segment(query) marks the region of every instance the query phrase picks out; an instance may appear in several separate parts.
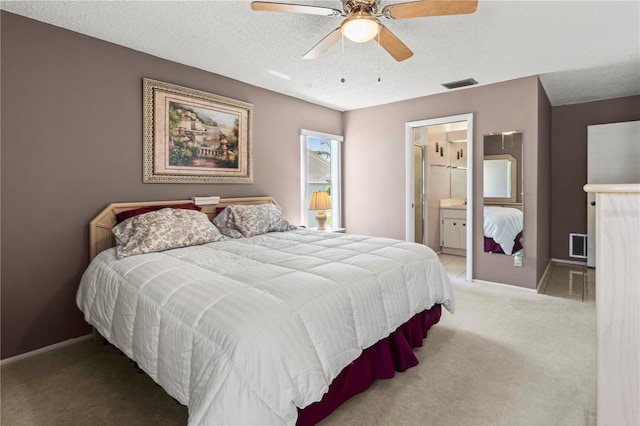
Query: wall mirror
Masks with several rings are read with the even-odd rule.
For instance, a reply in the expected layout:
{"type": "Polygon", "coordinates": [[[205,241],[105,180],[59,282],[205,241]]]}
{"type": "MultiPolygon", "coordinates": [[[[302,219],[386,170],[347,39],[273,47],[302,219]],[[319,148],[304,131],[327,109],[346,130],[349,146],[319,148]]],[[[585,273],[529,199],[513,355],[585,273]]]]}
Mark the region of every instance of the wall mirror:
{"type": "Polygon", "coordinates": [[[483,187],[484,201],[484,252],[518,256],[523,256],[523,189],[523,168],[522,131],[510,131],[484,135],[483,187]]]}
{"type": "Polygon", "coordinates": [[[450,186],[451,198],[458,199],[466,199],[467,195],[467,133],[465,129],[460,131],[451,131],[447,133],[447,137],[449,146],[450,168],[450,186]]]}

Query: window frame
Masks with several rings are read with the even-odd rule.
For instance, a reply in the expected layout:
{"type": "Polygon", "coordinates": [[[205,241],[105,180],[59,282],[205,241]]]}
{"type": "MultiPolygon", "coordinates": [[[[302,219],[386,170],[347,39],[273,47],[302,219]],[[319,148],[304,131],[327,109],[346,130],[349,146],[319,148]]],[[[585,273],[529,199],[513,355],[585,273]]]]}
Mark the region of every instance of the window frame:
{"type": "Polygon", "coordinates": [[[332,223],[331,228],[342,228],[342,143],[345,141],[343,136],[302,129],[300,134],[301,172],[301,202],[300,207],[301,221],[301,225],[308,227],[308,201],[310,195],[308,191],[308,137],[310,137],[327,140],[331,142],[331,205],[332,223]]]}

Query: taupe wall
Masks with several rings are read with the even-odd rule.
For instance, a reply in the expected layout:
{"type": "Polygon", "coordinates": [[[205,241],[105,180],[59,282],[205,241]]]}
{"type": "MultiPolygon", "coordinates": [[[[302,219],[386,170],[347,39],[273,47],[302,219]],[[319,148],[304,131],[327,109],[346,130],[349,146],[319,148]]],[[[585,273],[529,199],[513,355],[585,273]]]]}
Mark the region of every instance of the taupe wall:
{"type": "Polygon", "coordinates": [[[552,110],[551,138],[553,142],[551,149],[551,216],[553,220],[551,224],[551,258],[574,260],[583,260],[569,257],[568,233],[587,233],[587,224],[586,193],[582,190],[587,181],[587,126],[591,125],[640,120],[640,95],[621,98],[555,107],[552,110]]]}
{"type": "Polygon", "coordinates": [[[586,180],[586,125],[640,119],[640,96],[551,108],[536,76],[344,113],[334,111],[227,78],[137,52],[1,11],[2,125],[1,133],[2,247],[1,295],[2,359],[89,332],[74,302],[78,281],[88,261],[88,221],[110,201],[182,199],[195,195],[218,194],[224,196],[274,195],[291,222],[299,221],[299,128],[344,135],[345,222],[350,232],[404,238],[405,222],[405,122],[474,112],[475,171],[474,176],[474,266],[476,278],[534,288],[549,258],[549,240],[552,257],[568,258],[567,233],[586,231],[586,199],[582,186],[586,180]],[[253,103],[255,107],[254,136],[254,185],[227,185],[142,184],[142,80],[145,76],[253,103]],[[515,268],[509,256],[485,254],[482,250],[482,135],[509,129],[523,130],[525,165],[525,267],[515,268]]]}
{"type": "Polygon", "coordinates": [[[539,102],[549,102],[540,98],[538,77],[529,77],[501,83],[470,88],[364,109],[346,112],[344,123],[345,135],[344,158],[346,166],[344,171],[345,225],[350,232],[405,239],[405,124],[408,122],[474,112],[474,237],[474,278],[535,288],[538,278],[538,263],[549,259],[537,259],[537,255],[549,250],[538,245],[538,234],[548,235],[548,220],[538,224],[538,202],[548,204],[549,193],[537,191],[539,167],[538,136],[539,102]],[[515,268],[511,256],[483,253],[482,210],[482,179],[483,135],[513,129],[523,130],[524,170],[524,221],[525,254],[522,268],[515,268]]]}
{"type": "Polygon", "coordinates": [[[299,223],[299,136],[301,128],[342,135],[342,113],[216,75],[148,55],[2,11],[1,15],[2,129],[1,189],[2,193],[2,289],[1,293],[2,359],[87,333],[89,329],[75,305],[75,295],[80,277],[88,262],[88,221],[110,202],[125,201],[181,199],[197,195],[243,196],[272,195],[278,200],[290,222],[299,223]],[[248,102],[254,104],[254,185],[142,184],[142,80],[144,76],[248,102]]]}
{"type": "Polygon", "coordinates": [[[537,210],[537,220],[538,226],[536,259],[537,269],[537,283],[541,280],[548,263],[551,258],[550,238],[551,232],[551,150],[552,143],[551,132],[551,126],[552,108],[548,98],[540,82],[538,82],[538,138],[537,143],[538,153],[538,176],[537,191],[538,197],[537,210]]]}

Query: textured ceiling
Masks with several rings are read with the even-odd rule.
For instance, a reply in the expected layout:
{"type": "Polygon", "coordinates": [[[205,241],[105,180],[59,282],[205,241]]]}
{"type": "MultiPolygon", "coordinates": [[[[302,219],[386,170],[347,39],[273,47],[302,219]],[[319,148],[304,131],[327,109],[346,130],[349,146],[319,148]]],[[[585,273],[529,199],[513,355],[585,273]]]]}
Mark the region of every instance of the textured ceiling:
{"type": "MultiPolygon", "coordinates": [[[[538,74],[552,104],[559,105],[640,94],[640,1],[480,1],[475,14],[383,21],[415,54],[409,60],[397,63],[373,41],[362,44],[345,41],[334,46],[318,59],[304,60],[302,56],[341,22],[342,17],[333,17],[251,11],[249,0],[229,1],[38,1],[24,2],[2,1],[1,9],[171,60],[339,110],[350,110],[443,92],[441,84],[472,77],[482,85],[538,74]]],[[[288,2],[342,8],[340,0],[314,1],[284,0],[288,2]]],[[[383,5],[398,1],[382,1],[383,5]]]]}

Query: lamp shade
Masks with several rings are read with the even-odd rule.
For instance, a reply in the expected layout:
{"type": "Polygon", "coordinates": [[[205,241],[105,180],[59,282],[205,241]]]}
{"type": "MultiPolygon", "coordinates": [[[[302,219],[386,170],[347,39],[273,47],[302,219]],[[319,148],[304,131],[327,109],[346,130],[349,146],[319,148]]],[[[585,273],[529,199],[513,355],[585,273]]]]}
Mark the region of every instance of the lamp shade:
{"type": "Polygon", "coordinates": [[[374,38],[378,33],[380,29],[380,24],[378,20],[369,16],[352,15],[344,20],[341,26],[341,28],[343,35],[352,41],[360,43],[368,41],[374,38]]]}
{"type": "Polygon", "coordinates": [[[324,210],[331,209],[331,203],[327,191],[315,191],[312,196],[312,198],[309,206],[309,210],[324,210]]]}

